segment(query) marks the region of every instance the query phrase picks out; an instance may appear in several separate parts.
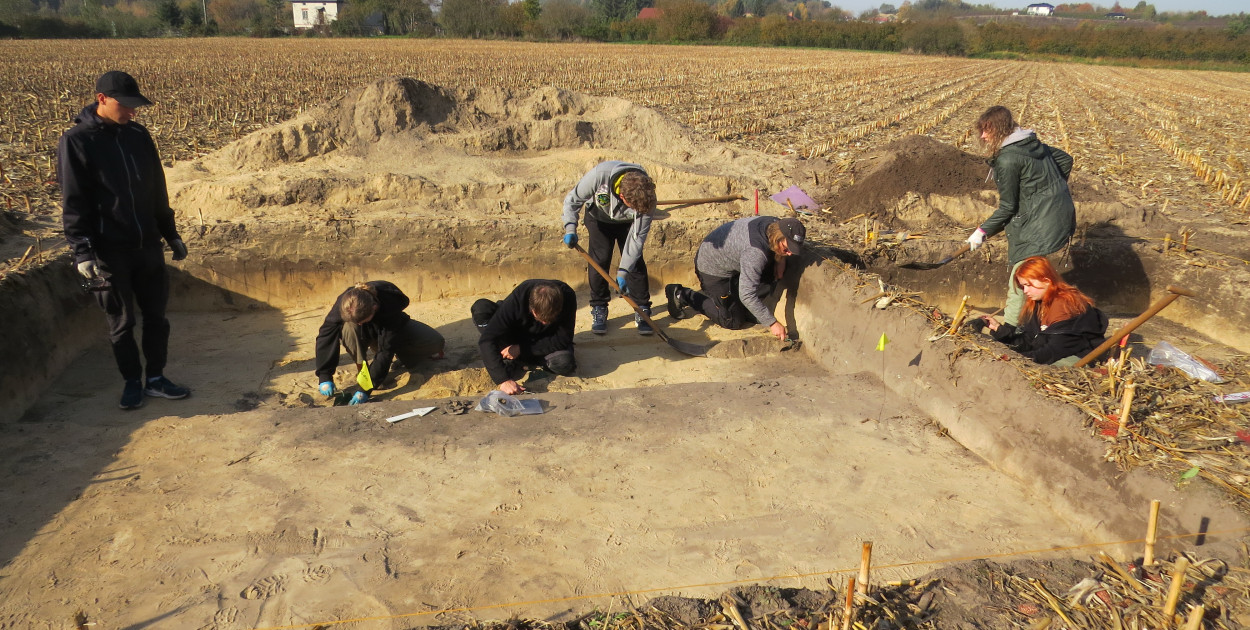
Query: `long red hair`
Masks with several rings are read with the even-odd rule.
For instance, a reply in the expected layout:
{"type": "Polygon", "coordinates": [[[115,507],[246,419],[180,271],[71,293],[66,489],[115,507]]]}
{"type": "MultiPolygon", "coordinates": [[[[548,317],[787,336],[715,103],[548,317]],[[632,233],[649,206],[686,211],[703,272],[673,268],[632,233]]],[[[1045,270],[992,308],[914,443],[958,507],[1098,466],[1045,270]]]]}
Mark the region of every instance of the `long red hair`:
{"type": "Polygon", "coordinates": [[[1064,281],[1045,257],[1037,256],[1026,259],[1017,269],[1014,280],[1019,287],[1023,281],[1032,280],[1039,283],[1048,282],[1049,284],[1040,301],[1027,300],[1020,313],[1020,321],[1034,319],[1044,326],[1048,326],[1056,322],[1076,317],[1093,305],[1093,300],[1087,296],[1074,286],[1064,281]]]}

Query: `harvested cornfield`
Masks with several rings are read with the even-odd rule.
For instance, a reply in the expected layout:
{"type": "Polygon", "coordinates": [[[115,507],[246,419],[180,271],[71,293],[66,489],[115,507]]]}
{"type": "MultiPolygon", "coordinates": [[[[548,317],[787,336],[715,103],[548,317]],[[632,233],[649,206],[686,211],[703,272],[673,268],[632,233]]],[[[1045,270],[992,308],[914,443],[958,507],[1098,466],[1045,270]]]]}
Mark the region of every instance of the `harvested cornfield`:
{"type": "MultiPolygon", "coordinates": [[[[158,103],[139,118],[153,130],[167,160],[183,160],[204,154],[242,136],[347,92],[350,87],[387,75],[411,76],[446,87],[560,88],[595,95],[619,97],[651,107],[711,138],[771,153],[829,157],[845,171],[864,151],[918,132],[970,151],[977,147],[969,129],[974,118],[989,105],[1004,104],[1044,138],[1074,154],[1078,167],[1157,207],[1248,208],[1250,148],[1241,141],[1250,109],[1243,78],[1234,74],[921,57],[836,51],[411,40],[203,40],[73,41],[0,41],[0,84],[10,96],[0,103],[0,194],[7,209],[43,214],[55,212],[52,153],[58,136],[89,97],[94,77],[113,66],[131,71],[158,103]]],[[[836,172],[826,185],[849,183],[849,176],[836,172]]]]}

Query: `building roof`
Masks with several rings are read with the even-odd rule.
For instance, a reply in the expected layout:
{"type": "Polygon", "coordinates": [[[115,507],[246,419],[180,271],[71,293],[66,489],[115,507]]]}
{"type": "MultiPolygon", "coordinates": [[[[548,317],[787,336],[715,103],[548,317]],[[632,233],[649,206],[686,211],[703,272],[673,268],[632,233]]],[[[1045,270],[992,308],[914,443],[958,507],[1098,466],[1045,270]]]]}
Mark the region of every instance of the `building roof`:
{"type": "Polygon", "coordinates": [[[1043,7],[1053,9],[1054,7],[1053,5],[1046,3],[1036,3],[1034,4],[1030,4],[1025,8],[1041,8],[1043,7]]]}
{"type": "Polygon", "coordinates": [[[659,18],[663,12],[660,9],[652,7],[648,7],[640,10],[637,16],[637,19],[652,19],[659,18]]]}

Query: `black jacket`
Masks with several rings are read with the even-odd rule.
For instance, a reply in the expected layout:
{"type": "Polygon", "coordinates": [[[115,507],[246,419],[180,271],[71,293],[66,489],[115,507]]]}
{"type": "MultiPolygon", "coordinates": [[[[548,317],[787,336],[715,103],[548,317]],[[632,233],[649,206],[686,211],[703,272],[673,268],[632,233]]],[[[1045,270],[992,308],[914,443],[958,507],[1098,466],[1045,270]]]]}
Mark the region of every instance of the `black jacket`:
{"type": "Polygon", "coordinates": [[[558,280],[531,279],[523,282],[506,298],[499,303],[499,307],[483,330],[479,342],[479,350],[488,373],[497,385],[510,379],[500,352],[514,343],[520,346],[521,359],[537,362],[550,353],[574,349],[573,339],[576,307],[576,294],[570,286],[558,280]],[[558,285],[563,298],[562,310],[554,322],[544,325],[533,317],[529,304],[529,294],[534,285],[545,282],[558,285]]]}
{"type": "Polygon", "coordinates": [[[1078,316],[1053,323],[1043,331],[1037,319],[1029,318],[1021,322],[1019,328],[1006,324],[1002,325],[991,334],[995,339],[1004,343],[1016,351],[1040,364],[1050,364],[1065,357],[1074,355],[1082,357],[1090,352],[1103,342],[1108,323],[1106,315],[1097,308],[1091,307],[1078,316]]]}
{"type": "Polygon", "coordinates": [[[165,176],[155,144],[146,128],[135,122],[119,125],[105,121],[96,114],[97,103],[83,109],[75,119],[76,125],[61,135],[57,151],[57,177],[62,195],[64,230],[77,262],[95,258],[97,250],[104,251],[161,247],[161,238],[170,243],[179,238],[172,210],[169,205],[165,176]]]}
{"type": "MultiPolygon", "coordinates": [[[[377,354],[369,365],[371,380],[375,386],[380,386],[387,378],[394,355],[393,343],[397,335],[412,318],[404,311],[410,303],[409,298],[395,285],[387,281],[371,281],[366,283],[375,289],[380,307],[371,320],[362,326],[362,333],[376,338],[378,345],[377,354]]],[[[320,382],[331,381],[339,363],[343,320],[340,313],[341,303],[346,292],[339,297],[321,325],[316,342],[316,374],[320,382]]]]}

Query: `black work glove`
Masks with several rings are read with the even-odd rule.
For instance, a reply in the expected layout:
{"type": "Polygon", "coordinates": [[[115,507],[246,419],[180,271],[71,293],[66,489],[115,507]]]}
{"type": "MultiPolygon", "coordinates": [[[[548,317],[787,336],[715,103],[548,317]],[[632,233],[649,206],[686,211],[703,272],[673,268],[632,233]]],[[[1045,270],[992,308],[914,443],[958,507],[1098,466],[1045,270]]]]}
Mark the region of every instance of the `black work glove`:
{"type": "Polygon", "coordinates": [[[187,257],[188,251],[184,242],[180,239],[175,239],[169,242],[170,247],[173,253],[171,258],[175,261],[181,261],[187,257]]]}

